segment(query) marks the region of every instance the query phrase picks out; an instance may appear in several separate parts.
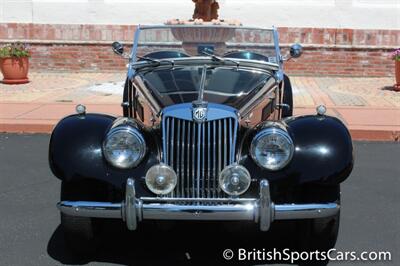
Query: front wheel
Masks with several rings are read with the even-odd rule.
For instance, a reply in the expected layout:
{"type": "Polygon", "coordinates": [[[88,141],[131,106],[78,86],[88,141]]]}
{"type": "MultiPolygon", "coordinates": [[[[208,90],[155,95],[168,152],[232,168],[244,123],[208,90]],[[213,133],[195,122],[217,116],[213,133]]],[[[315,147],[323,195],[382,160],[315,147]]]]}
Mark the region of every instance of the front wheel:
{"type": "MultiPolygon", "coordinates": [[[[312,251],[327,252],[334,248],[338,237],[340,221],[340,210],[335,216],[323,218],[304,220],[298,222],[297,237],[298,249],[299,251],[314,252],[312,251]]],[[[327,187],[318,192],[314,190],[313,194],[310,190],[306,192],[308,200],[312,200],[316,202],[317,198],[319,202],[335,202],[340,204],[340,187],[338,184],[337,186],[327,187]]],[[[326,265],[329,261],[328,259],[321,261],[322,260],[317,261],[315,257],[310,260],[299,265],[326,265]]]]}
{"type": "Polygon", "coordinates": [[[63,230],[64,234],[64,238],[66,245],[68,249],[77,254],[84,255],[92,254],[96,249],[96,243],[94,226],[93,219],[86,217],[77,217],[68,215],[61,213],[61,226],[63,230]]]}
{"type": "Polygon", "coordinates": [[[328,251],[334,247],[338,236],[340,220],[340,212],[338,214],[332,217],[326,218],[314,219],[306,221],[303,221],[300,227],[302,231],[300,234],[300,240],[299,238],[300,245],[301,250],[307,250],[311,251],[315,250],[324,251],[328,251]]]}
{"type": "MultiPolygon", "coordinates": [[[[95,219],[87,217],[81,217],[73,216],[61,213],[61,227],[64,234],[64,238],[67,248],[76,254],[81,255],[88,255],[93,253],[96,249],[96,234],[98,234],[99,225],[97,224],[95,219]]],[[[61,185],[61,201],[66,200],[89,200],[90,196],[86,194],[84,190],[84,186],[74,186],[63,181],[61,185]]]]}

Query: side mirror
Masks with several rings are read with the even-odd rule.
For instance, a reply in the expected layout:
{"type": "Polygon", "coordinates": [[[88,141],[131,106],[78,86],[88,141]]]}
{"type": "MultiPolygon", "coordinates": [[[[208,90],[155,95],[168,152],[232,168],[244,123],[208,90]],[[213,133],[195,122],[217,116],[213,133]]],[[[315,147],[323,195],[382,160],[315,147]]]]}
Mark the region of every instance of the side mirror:
{"type": "Polygon", "coordinates": [[[290,47],[290,54],[291,58],[298,58],[302,55],[303,51],[303,47],[300,44],[296,43],[294,44],[290,47]]]}
{"type": "Polygon", "coordinates": [[[122,44],[119,42],[113,42],[112,45],[112,49],[115,54],[122,56],[124,52],[124,48],[122,44]]]}

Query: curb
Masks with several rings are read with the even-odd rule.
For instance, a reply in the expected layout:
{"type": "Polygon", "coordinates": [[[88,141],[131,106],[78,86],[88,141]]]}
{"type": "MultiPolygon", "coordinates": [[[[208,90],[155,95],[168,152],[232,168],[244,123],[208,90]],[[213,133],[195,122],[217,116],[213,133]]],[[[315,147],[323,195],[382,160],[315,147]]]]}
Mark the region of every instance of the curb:
{"type": "Polygon", "coordinates": [[[43,133],[50,134],[52,131],[56,123],[30,124],[29,122],[27,123],[4,123],[0,124],[0,132],[3,133],[11,133],[26,134],[24,133],[30,134],[43,133]]]}
{"type": "Polygon", "coordinates": [[[400,131],[384,130],[365,130],[355,129],[351,129],[349,130],[353,140],[355,140],[362,141],[360,140],[369,141],[389,141],[400,142],[400,131]]]}
{"type": "MultiPolygon", "coordinates": [[[[4,123],[0,124],[0,132],[3,133],[31,134],[35,134],[39,133],[43,134],[50,134],[58,121],[48,121],[41,123],[29,123],[29,121],[25,122],[20,120],[18,123],[4,123]]],[[[349,130],[353,140],[358,141],[389,141],[400,142],[400,131],[396,130],[392,130],[356,129],[350,129],[349,130]]]]}

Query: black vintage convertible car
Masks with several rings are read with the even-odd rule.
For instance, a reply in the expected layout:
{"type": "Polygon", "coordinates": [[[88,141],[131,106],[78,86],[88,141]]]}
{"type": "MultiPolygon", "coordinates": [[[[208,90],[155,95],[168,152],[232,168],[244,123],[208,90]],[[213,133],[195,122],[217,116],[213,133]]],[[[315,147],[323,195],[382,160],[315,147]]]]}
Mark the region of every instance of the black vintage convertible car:
{"type": "Polygon", "coordinates": [[[127,77],[122,102],[122,115],[118,117],[102,114],[86,113],[85,106],[77,105],[77,113],[62,119],[52,133],[49,150],[50,167],[55,176],[62,180],[61,199],[57,206],[61,213],[61,222],[67,240],[72,248],[83,250],[89,246],[96,235],[94,220],[122,219],[130,230],[141,230],[141,224],[147,221],[205,221],[229,225],[228,221],[254,223],[260,232],[269,230],[271,224],[284,220],[295,220],[303,230],[297,230],[304,249],[328,249],[334,246],[338,232],[340,205],[340,184],[350,175],[353,165],[353,150],[351,137],[345,125],[337,118],[326,115],[325,106],[319,106],[315,114],[294,117],[292,89],[288,76],[283,71],[284,60],[300,57],[303,48],[298,44],[293,45],[286,56],[281,55],[277,30],[216,25],[163,25],[137,28],[131,53],[125,53],[122,44],[116,42],[112,44],[113,51],[129,60],[127,77]]]}

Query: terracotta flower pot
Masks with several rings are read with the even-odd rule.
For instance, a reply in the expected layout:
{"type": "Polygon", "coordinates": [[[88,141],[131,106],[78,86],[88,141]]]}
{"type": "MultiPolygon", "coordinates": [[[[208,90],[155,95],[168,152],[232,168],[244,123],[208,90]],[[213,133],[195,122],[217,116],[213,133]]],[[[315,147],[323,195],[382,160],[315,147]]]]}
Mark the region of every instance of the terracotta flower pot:
{"type": "Polygon", "coordinates": [[[395,70],[396,84],[394,86],[394,90],[396,91],[400,91],[400,62],[399,60],[395,60],[395,70]]]}
{"type": "Polygon", "coordinates": [[[29,81],[28,76],[27,78],[29,67],[29,58],[27,57],[15,58],[17,57],[11,57],[9,58],[1,58],[0,61],[0,68],[4,78],[2,83],[9,84],[19,84],[28,83],[29,81]]]}

